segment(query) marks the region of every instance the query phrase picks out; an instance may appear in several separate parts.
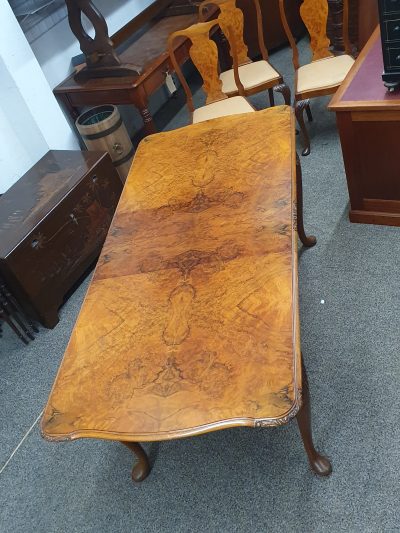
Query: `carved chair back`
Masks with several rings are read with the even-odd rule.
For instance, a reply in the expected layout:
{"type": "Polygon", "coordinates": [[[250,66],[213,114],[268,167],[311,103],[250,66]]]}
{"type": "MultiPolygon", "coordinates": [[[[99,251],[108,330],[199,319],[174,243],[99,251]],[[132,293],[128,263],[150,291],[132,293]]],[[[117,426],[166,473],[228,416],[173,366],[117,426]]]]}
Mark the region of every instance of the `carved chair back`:
{"type": "MultiPolygon", "coordinates": [[[[215,5],[219,7],[220,11],[217,20],[222,30],[230,45],[230,53],[233,60],[234,58],[234,48],[236,50],[238,65],[243,65],[252,61],[248,56],[248,48],[244,41],[244,15],[242,10],[236,6],[236,0],[204,0],[199,7],[200,20],[204,20],[208,5],[215,5]]],[[[259,0],[247,0],[253,3],[256,11],[257,27],[259,49],[263,59],[268,61],[268,52],[265,45],[261,10],[259,0]]]]}
{"type": "MultiPolygon", "coordinates": [[[[300,8],[300,15],[310,35],[310,46],[312,54],[312,61],[333,56],[329,49],[330,41],[327,36],[328,4],[328,0],[304,0],[300,8]]],[[[279,5],[282,23],[293,52],[293,63],[296,70],[300,67],[299,60],[299,55],[296,43],[287,20],[285,10],[285,2],[291,0],[279,0],[279,5]]],[[[348,33],[348,17],[349,9],[348,0],[343,0],[343,38],[346,54],[350,54],[350,47],[348,33]]]]}
{"type": "MultiPolygon", "coordinates": [[[[194,111],[193,99],[191,91],[182,72],[175,55],[174,40],[180,37],[188,38],[192,44],[189,51],[189,54],[196,68],[202,77],[203,81],[203,89],[206,94],[206,105],[229,97],[222,90],[222,83],[219,77],[218,49],[216,44],[210,37],[210,31],[219,25],[217,20],[213,20],[208,22],[201,22],[193,25],[183,30],[178,30],[170,35],[168,41],[168,49],[173,67],[184,89],[187,99],[187,104],[191,113],[194,111]]],[[[239,89],[239,95],[244,96],[244,88],[239,79],[237,59],[234,59],[234,63],[235,81],[239,89]]],[[[236,57],[236,51],[234,48],[234,54],[236,57]]],[[[231,32],[228,26],[227,31],[231,32]]]]}

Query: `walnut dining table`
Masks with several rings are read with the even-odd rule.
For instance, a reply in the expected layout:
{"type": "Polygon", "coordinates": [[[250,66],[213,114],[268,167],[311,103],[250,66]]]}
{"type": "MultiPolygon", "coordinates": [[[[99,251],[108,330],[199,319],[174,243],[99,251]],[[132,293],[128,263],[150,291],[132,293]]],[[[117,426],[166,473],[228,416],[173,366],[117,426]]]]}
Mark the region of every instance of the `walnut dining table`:
{"type": "Polygon", "coordinates": [[[253,113],[225,117],[146,137],[140,144],[93,277],[45,409],[41,423],[42,435],[50,441],[72,440],[84,437],[120,441],[131,449],[138,458],[131,475],[135,481],[142,481],[150,471],[149,461],[140,443],[187,437],[238,426],[263,427],[283,425],[296,417],[312,470],[319,475],[330,475],[330,461],[315,450],[312,439],[308,385],[301,354],[298,297],[297,237],[307,246],[315,245],[315,238],[306,236],[303,229],[301,172],[295,150],[294,118],[290,107],[280,106],[253,113]]]}

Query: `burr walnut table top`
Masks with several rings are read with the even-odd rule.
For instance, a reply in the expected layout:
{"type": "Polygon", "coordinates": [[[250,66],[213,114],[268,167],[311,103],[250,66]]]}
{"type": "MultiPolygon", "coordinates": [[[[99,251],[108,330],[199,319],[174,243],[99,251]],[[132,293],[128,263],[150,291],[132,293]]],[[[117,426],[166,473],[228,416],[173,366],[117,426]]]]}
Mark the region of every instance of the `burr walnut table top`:
{"type": "Polygon", "coordinates": [[[43,435],[52,441],[89,437],[127,441],[152,441],[193,435],[227,427],[277,425],[285,423],[298,412],[301,401],[301,374],[297,287],[297,235],[295,227],[295,158],[293,117],[289,107],[282,106],[254,113],[226,117],[145,138],[139,147],[93,278],[47,404],[42,422],[43,435]]]}

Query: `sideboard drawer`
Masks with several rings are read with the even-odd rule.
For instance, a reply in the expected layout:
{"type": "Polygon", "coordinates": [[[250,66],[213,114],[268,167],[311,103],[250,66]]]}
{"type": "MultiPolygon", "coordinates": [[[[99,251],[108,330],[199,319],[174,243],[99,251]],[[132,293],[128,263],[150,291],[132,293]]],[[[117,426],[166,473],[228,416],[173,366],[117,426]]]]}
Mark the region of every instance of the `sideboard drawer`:
{"type": "Polygon", "coordinates": [[[384,9],[385,13],[400,13],[400,0],[384,0],[384,9]]]}
{"type": "Polygon", "coordinates": [[[400,40],[400,17],[399,19],[391,20],[386,21],[385,24],[386,31],[385,40],[390,41],[400,40]]]}
{"type": "Polygon", "coordinates": [[[388,69],[399,69],[400,67],[400,46],[396,46],[398,47],[388,47],[386,53],[387,59],[388,59],[386,67],[388,69]]]}

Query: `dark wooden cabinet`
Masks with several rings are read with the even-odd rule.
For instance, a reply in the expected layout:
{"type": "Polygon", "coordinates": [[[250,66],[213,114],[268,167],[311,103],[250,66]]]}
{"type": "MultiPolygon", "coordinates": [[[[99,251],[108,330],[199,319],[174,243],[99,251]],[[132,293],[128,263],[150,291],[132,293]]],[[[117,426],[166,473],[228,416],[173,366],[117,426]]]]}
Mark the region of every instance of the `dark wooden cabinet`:
{"type": "Polygon", "coordinates": [[[108,154],[98,152],[50,151],[28,172],[0,198],[0,273],[27,313],[47,327],[53,328],[58,323],[58,311],[66,294],[99,255],[122,189],[122,184],[108,154]]]}
{"type": "Polygon", "coordinates": [[[382,78],[386,86],[391,90],[393,90],[400,85],[400,0],[378,0],[381,34],[381,38],[384,66],[384,70],[382,78]]]}
{"type": "MultiPolygon", "coordinates": [[[[359,51],[364,47],[378,23],[378,8],[377,0],[348,0],[349,6],[349,38],[355,49],[359,51]]],[[[327,33],[335,52],[340,52],[344,50],[343,33],[343,0],[328,0],[329,9],[327,33]]]]}

